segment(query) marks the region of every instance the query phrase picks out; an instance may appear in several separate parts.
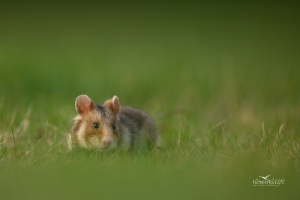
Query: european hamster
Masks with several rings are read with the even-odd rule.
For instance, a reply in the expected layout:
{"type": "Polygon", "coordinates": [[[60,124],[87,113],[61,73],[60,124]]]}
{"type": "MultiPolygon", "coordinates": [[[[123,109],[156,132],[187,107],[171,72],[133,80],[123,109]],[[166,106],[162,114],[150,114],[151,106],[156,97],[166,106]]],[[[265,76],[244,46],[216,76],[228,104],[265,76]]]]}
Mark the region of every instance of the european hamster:
{"type": "Polygon", "coordinates": [[[79,95],[75,101],[75,107],[78,114],[74,119],[74,121],[69,138],[69,148],[79,147],[86,149],[104,150],[121,149],[126,149],[128,148],[136,150],[147,147],[147,148],[157,146],[158,141],[158,137],[155,125],[153,119],[143,111],[127,106],[121,106],[117,96],[107,100],[101,105],[97,104],[86,95],[79,95]]]}

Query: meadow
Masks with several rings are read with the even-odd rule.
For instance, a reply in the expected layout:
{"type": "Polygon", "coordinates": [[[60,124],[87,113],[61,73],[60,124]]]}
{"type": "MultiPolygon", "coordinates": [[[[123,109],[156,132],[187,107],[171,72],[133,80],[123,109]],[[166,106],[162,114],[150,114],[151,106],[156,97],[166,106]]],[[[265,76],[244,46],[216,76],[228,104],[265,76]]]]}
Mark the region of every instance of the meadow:
{"type": "Polygon", "coordinates": [[[84,4],[76,1],[71,3],[61,2],[20,4],[4,3],[0,10],[0,199],[178,199],[296,199],[300,197],[299,187],[300,183],[300,50],[300,25],[298,7],[292,4],[234,3],[144,3],[140,4],[126,3],[101,3],[91,2],[84,4]],[[144,110],[154,118],[161,137],[163,149],[145,154],[117,152],[105,153],[97,152],[68,152],[67,137],[76,113],[74,105],[75,99],[79,94],[87,94],[99,104],[117,94],[122,105],[129,105],[144,110]],[[253,181],[269,174],[272,179],[285,179],[284,184],[277,186],[254,186],[253,181]]]}

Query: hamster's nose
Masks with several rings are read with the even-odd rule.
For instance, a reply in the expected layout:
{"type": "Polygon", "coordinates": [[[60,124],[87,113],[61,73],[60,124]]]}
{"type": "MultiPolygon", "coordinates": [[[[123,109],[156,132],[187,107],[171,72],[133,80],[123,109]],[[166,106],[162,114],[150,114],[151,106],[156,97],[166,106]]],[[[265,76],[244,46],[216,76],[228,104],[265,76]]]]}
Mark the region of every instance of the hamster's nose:
{"type": "Polygon", "coordinates": [[[110,145],[111,144],[111,140],[104,140],[103,143],[106,147],[110,145]]]}

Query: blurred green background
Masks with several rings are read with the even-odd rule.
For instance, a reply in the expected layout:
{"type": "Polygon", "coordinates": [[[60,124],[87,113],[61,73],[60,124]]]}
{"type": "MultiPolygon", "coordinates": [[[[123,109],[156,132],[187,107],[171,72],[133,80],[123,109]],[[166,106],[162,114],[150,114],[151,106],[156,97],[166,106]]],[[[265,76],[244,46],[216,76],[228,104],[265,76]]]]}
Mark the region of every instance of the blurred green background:
{"type": "Polygon", "coordinates": [[[0,136],[7,139],[7,154],[0,155],[1,181],[0,190],[4,198],[58,198],[63,199],[70,198],[97,197],[98,184],[103,188],[99,190],[99,198],[172,199],[199,199],[203,197],[241,197],[251,199],[268,195],[275,198],[287,197],[294,198],[298,196],[296,186],[299,182],[299,162],[300,78],[300,17],[299,6],[291,1],[266,3],[260,2],[172,2],[98,2],[94,1],[30,2],[11,2],[1,2],[0,16],[0,136]],[[131,105],[144,110],[154,117],[174,109],[184,109],[186,113],[156,121],[168,153],[162,153],[154,163],[129,158],[124,160],[134,163],[122,168],[123,160],[115,162],[112,167],[100,161],[83,160],[80,165],[63,158],[66,151],[65,137],[69,130],[75,113],[74,104],[75,98],[81,94],[86,94],[99,103],[117,94],[122,105],[131,105]],[[274,173],[274,177],[290,179],[280,188],[252,187],[252,180],[265,173],[274,173]],[[282,156],[273,160],[274,152],[269,149],[253,150],[260,141],[254,134],[261,136],[268,133],[282,156]],[[13,151],[12,129],[20,133],[20,151],[13,151]],[[226,162],[217,157],[219,153],[238,160],[231,169],[226,162]],[[37,153],[32,153],[37,141],[46,133],[49,138],[43,147],[38,147],[37,153]],[[223,149],[221,134],[235,145],[223,149]],[[199,146],[202,153],[189,151],[192,137],[195,146],[199,146]],[[53,149],[55,153],[46,159],[41,155],[53,149]],[[284,134],[280,140],[275,137],[277,131],[284,134]],[[236,138],[244,140],[241,144],[236,142],[236,138]],[[209,157],[203,156],[207,149],[209,157]],[[110,188],[106,194],[105,185],[110,188]],[[285,131],[279,130],[282,125],[285,131]],[[61,189],[68,185],[67,190],[61,189]]]}

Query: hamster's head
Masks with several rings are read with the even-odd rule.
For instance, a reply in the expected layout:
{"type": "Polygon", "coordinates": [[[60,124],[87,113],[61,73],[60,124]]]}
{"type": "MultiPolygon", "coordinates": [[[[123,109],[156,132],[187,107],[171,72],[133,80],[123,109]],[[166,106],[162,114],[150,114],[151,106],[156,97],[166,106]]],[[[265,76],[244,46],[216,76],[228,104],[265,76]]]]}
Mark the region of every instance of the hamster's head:
{"type": "Polygon", "coordinates": [[[98,105],[93,102],[87,95],[81,95],[76,98],[75,103],[75,107],[78,115],[75,117],[71,135],[73,143],[82,148],[88,149],[111,150],[117,147],[118,137],[119,133],[118,124],[118,118],[117,116],[120,110],[120,105],[119,100],[117,96],[115,96],[111,99],[105,101],[103,105],[98,105]]]}

